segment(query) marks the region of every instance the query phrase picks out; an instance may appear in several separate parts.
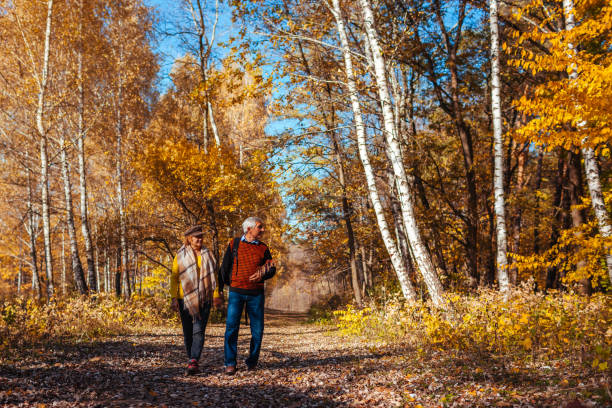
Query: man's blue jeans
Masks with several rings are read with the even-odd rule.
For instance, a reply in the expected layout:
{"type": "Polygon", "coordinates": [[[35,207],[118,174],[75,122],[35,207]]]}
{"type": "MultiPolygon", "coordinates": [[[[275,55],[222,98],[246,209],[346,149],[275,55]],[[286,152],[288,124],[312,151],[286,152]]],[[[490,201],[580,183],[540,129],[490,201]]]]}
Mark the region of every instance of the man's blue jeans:
{"type": "Polygon", "coordinates": [[[245,362],[248,367],[255,367],[258,361],[263,334],[264,312],[264,294],[254,295],[246,295],[230,291],[228,297],[228,303],[226,323],[225,340],[224,344],[225,366],[236,366],[237,344],[241,316],[245,305],[250,322],[251,336],[249,355],[245,362]]]}
{"type": "Polygon", "coordinates": [[[178,301],[186,351],[189,359],[199,360],[200,358],[204,343],[205,336],[205,332],[211,308],[211,304],[207,303],[200,306],[200,313],[201,319],[194,319],[185,308],[183,299],[179,299],[178,301]]]}

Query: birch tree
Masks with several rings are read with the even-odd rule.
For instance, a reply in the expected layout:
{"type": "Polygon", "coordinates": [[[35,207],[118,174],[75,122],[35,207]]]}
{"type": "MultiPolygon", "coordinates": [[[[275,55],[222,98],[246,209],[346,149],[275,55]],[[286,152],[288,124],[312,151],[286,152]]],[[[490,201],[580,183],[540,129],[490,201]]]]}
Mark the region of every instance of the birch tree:
{"type": "Polygon", "coordinates": [[[50,233],[51,227],[49,207],[49,179],[48,170],[49,166],[48,161],[48,136],[44,124],[45,104],[45,100],[48,83],[49,61],[51,29],[53,12],[53,0],[47,0],[47,7],[46,27],[44,37],[44,47],[43,54],[42,71],[38,79],[38,102],[36,114],[36,127],[38,132],[40,151],[41,175],[41,189],[42,211],[45,262],[45,269],[47,281],[47,295],[50,299],[54,294],[53,264],[50,233]]]}
{"type": "Polygon", "coordinates": [[[494,158],[494,196],[496,223],[497,245],[497,274],[500,290],[508,293],[509,287],[506,250],[507,252],[507,237],[505,217],[504,176],[504,170],[502,120],[500,88],[501,88],[500,77],[499,38],[498,15],[498,0],[490,0],[489,7],[489,14],[491,49],[491,105],[493,120],[494,158]]]}
{"type": "MultiPolygon", "coordinates": [[[[599,171],[594,149],[585,143],[581,150],[584,161],[587,183],[589,190],[591,200],[591,204],[597,220],[600,233],[603,237],[608,238],[612,237],[612,226],[604,202],[599,171]]],[[[574,4],[573,0],[563,0],[564,17],[566,30],[571,31],[576,27],[574,12],[574,4]]],[[[605,259],[610,280],[612,283],[612,252],[608,249],[605,259]]],[[[576,81],[578,78],[578,70],[575,63],[568,67],[570,81],[576,81]]],[[[570,56],[576,51],[573,43],[569,42],[568,45],[570,56]]],[[[578,124],[578,128],[584,128],[586,124],[582,119],[578,124]]]]}
{"type": "Polygon", "coordinates": [[[79,255],[74,217],[71,182],[67,154],[67,145],[62,131],[60,134],[60,163],[64,189],[66,220],[66,229],[68,230],[70,249],[71,267],[76,288],[81,294],[87,294],[87,286],[85,279],[81,261],[79,255]]]}
{"type": "Polygon", "coordinates": [[[433,303],[439,306],[443,304],[442,294],[443,289],[430,258],[425,249],[415,217],[411,191],[401,157],[401,153],[394,124],[391,100],[389,94],[384,57],[379,42],[378,34],[375,28],[373,12],[369,0],[359,0],[362,13],[364,28],[372,53],[375,76],[383,117],[384,136],[387,142],[394,172],[396,179],[399,197],[406,231],[417,266],[424,279],[433,303]]]}
{"type": "Polygon", "coordinates": [[[374,173],[368,155],[366,134],[356,84],[352,63],[352,59],[341,10],[338,0],[332,0],[333,5],[330,9],[336,21],[337,29],[341,44],[347,81],[346,85],[349,93],[358,141],[359,156],[363,167],[367,182],[369,197],[375,212],[378,226],[391,261],[405,298],[411,301],[416,301],[416,294],[408,276],[405,266],[398,249],[390,233],[384,214],[375,180],[374,173]]]}
{"type": "Polygon", "coordinates": [[[87,261],[87,280],[90,290],[94,290],[98,287],[94,263],[93,249],[89,222],[88,209],[87,174],[85,158],[85,139],[86,135],[85,124],[85,106],[84,77],[83,73],[84,43],[83,25],[84,15],[84,0],[79,0],[78,13],[78,43],[76,52],[77,54],[77,116],[77,129],[76,142],[78,162],[80,208],[81,227],[85,248],[85,253],[87,261]]]}

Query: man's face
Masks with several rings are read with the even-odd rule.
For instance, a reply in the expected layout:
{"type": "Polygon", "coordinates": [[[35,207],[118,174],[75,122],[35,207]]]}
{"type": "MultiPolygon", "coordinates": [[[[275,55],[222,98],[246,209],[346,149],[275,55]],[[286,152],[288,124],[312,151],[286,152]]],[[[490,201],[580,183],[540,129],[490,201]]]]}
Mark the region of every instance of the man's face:
{"type": "Polygon", "coordinates": [[[265,231],[265,227],[262,223],[258,222],[257,223],[254,228],[249,229],[250,234],[253,239],[257,239],[257,240],[261,239],[265,231]]]}
{"type": "Polygon", "coordinates": [[[197,251],[201,250],[202,246],[203,238],[202,236],[190,236],[188,237],[190,245],[193,249],[197,251]]]}

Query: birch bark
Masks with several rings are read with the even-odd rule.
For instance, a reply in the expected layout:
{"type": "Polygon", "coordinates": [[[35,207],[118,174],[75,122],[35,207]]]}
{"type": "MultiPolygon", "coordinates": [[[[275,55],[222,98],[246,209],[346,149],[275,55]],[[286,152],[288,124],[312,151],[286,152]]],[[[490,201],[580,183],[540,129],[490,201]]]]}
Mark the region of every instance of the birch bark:
{"type": "Polygon", "coordinates": [[[377,33],[374,24],[374,19],[369,0],[359,0],[363,17],[363,22],[367,38],[370,44],[373,59],[375,75],[384,121],[384,134],[389,147],[389,153],[392,159],[392,164],[396,180],[405,228],[417,266],[426,284],[433,303],[438,306],[443,306],[442,293],[443,289],[430,258],[425,250],[417,223],[415,218],[411,192],[406,173],[401,160],[401,150],[397,139],[391,107],[392,105],[386,80],[385,64],[377,33]]]}
{"type": "Polygon", "coordinates": [[[503,151],[502,118],[500,88],[501,87],[500,78],[499,36],[498,19],[498,0],[490,0],[489,14],[491,49],[491,98],[493,122],[494,154],[494,202],[496,225],[497,248],[496,252],[497,268],[497,275],[500,291],[506,294],[509,290],[509,284],[507,264],[507,236],[505,216],[504,177],[503,170],[504,166],[503,151]]]}
{"type": "Polygon", "coordinates": [[[208,112],[212,130],[216,145],[218,148],[220,145],[220,140],[217,127],[214,118],[213,110],[212,106],[210,102],[207,103],[208,108],[208,112]]]}
{"type": "Polygon", "coordinates": [[[404,297],[411,301],[416,301],[416,294],[408,276],[407,272],[396,245],[392,237],[387,223],[384,214],[367,150],[365,127],[363,121],[361,109],[357,94],[356,82],[354,76],[348,40],[346,34],[344,23],[339,3],[339,0],[332,0],[333,6],[332,13],[336,21],[339,35],[341,42],[347,80],[347,86],[351,101],[358,141],[358,146],[359,154],[366,178],[369,196],[376,214],[378,226],[380,231],[386,248],[399,281],[404,297]]]}
{"type": "Polygon", "coordinates": [[[68,231],[70,248],[71,267],[76,288],[81,294],[87,294],[87,285],[85,281],[84,274],[79,256],[74,218],[71,186],[69,170],[67,160],[66,145],[63,133],[60,137],[60,142],[61,150],[60,154],[61,170],[63,182],[66,214],[66,227],[68,231]]]}
{"type": "Polygon", "coordinates": [[[65,235],[64,228],[62,231],[62,242],[61,263],[61,283],[62,295],[66,295],[67,291],[66,284],[66,272],[65,251],[65,235]]]}
{"type": "MultiPolygon", "coordinates": [[[[592,206],[597,220],[600,233],[604,238],[608,238],[612,236],[612,227],[609,216],[605,207],[602,191],[599,170],[593,148],[589,147],[582,147],[582,153],[584,161],[585,170],[592,206]]],[[[573,0],[563,0],[563,4],[566,30],[571,30],[575,28],[574,5],[573,0]]],[[[606,263],[610,280],[612,281],[612,254],[609,249],[606,258],[606,263]]],[[[578,76],[577,68],[574,64],[569,75],[570,80],[576,80],[578,76]]],[[[573,54],[574,46],[570,43],[568,47],[573,54]]]]}
{"type": "MultiPolygon", "coordinates": [[[[31,171],[28,167],[27,172],[28,194],[27,202],[28,220],[28,226],[26,227],[30,240],[30,253],[32,273],[32,286],[31,284],[33,295],[38,299],[40,299],[42,295],[41,290],[36,247],[36,240],[33,202],[33,194],[31,182],[31,171]]],[[[28,154],[26,150],[26,161],[28,158],[28,154]]]]}
{"type": "Polygon", "coordinates": [[[47,297],[51,298],[54,294],[53,263],[51,249],[49,198],[48,155],[47,151],[48,147],[48,141],[46,131],[43,125],[45,101],[48,77],[51,28],[53,5],[53,0],[48,0],[44,46],[44,52],[42,72],[39,84],[38,102],[36,116],[36,124],[40,139],[41,179],[41,187],[43,230],[45,259],[45,269],[47,281],[47,297]]]}
{"type": "Polygon", "coordinates": [[[80,36],[78,53],[77,57],[78,73],[78,134],[76,139],[78,162],[79,180],[81,229],[84,241],[87,264],[87,283],[92,292],[98,287],[94,264],[93,250],[88,215],[88,198],[86,178],[85,150],[84,146],[84,142],[86,135],[84,128],[84,111],[85,101],[83,81],[83,43],[82,36],[83,4],[83,0],[79,1],[79,32],[80,36]]]}
{"type": "MultiPolygon", "coordinates": [[[[121,294],[128,299],[131,295],[128,277],[127,262],[127,250],[126,227],[125,213],[123,191],[122,163],[123,157],[122,151],[123,135],[123,115],[121,106],[123,101],[123,79],[120,71],[118,77],[117,101],[116,112],[116,122],[115,126],[116,136],[116,161],[115,165],[116,179],[116,189],[119,212],[119,221],[120,247],[118,251],[118,266],[120,269],[121,278],[117,280],[116,287],[118,296],[121,294]]],[[[122,70],[122,50],[120,50],[119,65],[122,70]]]]}

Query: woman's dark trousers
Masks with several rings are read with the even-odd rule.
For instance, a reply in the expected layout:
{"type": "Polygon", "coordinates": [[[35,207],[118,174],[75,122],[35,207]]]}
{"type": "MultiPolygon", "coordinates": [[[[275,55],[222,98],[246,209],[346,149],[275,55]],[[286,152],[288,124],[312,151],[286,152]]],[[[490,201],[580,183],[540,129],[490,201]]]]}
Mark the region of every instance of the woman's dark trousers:
{"type": "Polygon", "coordinates": [[[183,299],[178,300],[183,331],[185,348],[189,359],[194,359],[199,361],[204,343],[206,326],[208,321],[211,308],[210,302],[200,306],[200,318],[194,319],[185,308],[183,299]]]}

